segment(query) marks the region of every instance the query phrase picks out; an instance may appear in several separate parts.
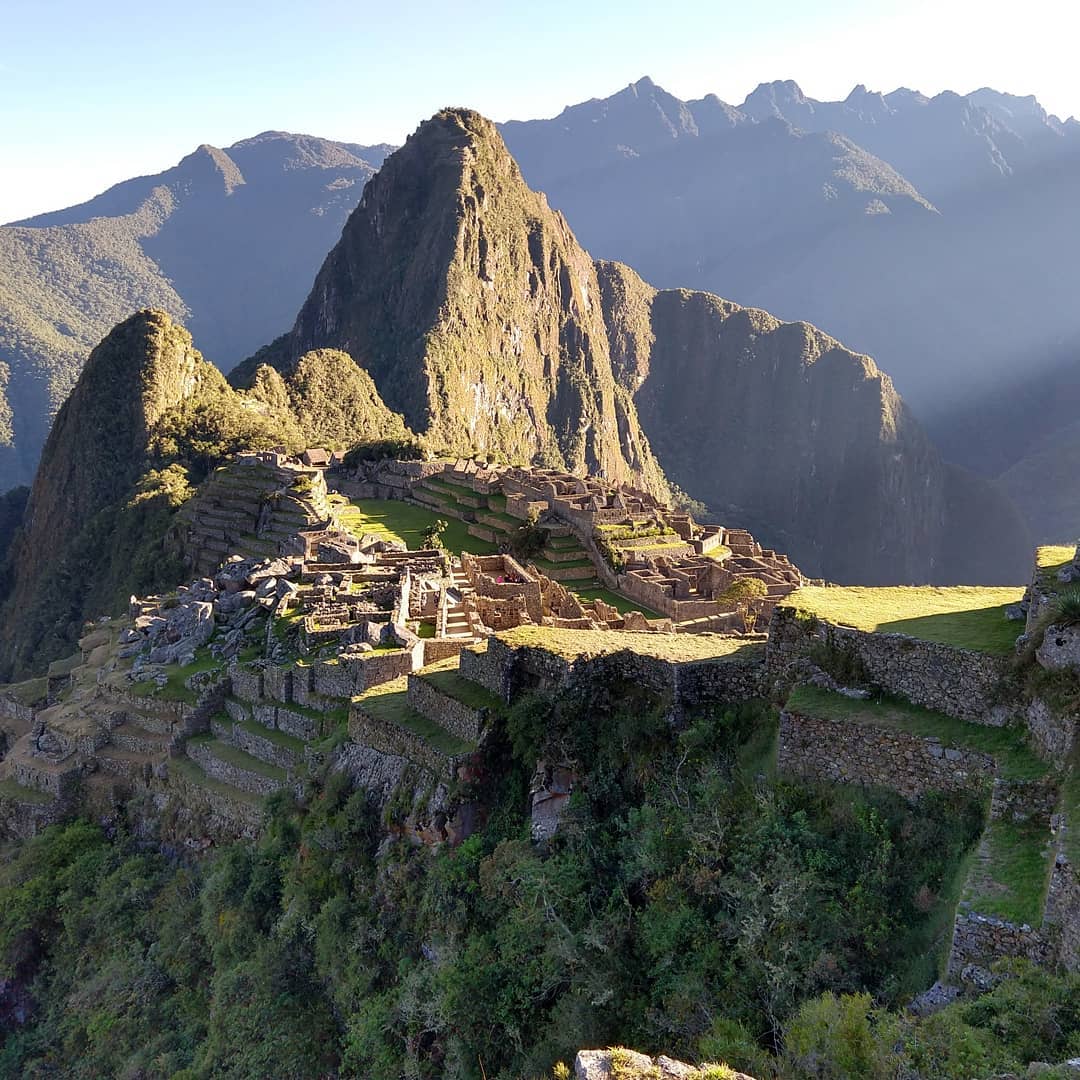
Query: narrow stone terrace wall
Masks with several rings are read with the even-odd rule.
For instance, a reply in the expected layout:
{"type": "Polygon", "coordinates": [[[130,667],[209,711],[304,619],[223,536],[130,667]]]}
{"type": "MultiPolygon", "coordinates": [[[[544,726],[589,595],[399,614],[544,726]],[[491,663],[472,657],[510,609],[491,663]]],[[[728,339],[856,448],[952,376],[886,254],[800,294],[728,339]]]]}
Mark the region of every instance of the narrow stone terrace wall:
{"type": "Polygon", "coordinates": [[[862,663],[870,680],[881,689],[922,706],[970,722],[1000,726],[1012,719],[1010,712],[1001,708],[996,699],[999,685],[1009,669],[1009,659],[897,634],[872,633],[834,625],[818,619],[798,618],[793,608],[777,607],[770,622],[767,661],[770,672],[778,677],[792,660],[807,657],[822,645],[846,652],[862,663]]]}
{"type": "Polygon", "coordinates": [[[407,700],[409,705],[457,737],[473,743],[478,742],[485,715],[481,711],[469,707],[443,693],[421,676],[410,674],[408,678],[407,700]]]}
{"type": "Polygon", "coordinates": [[[978,752],[942,746],[940,742],[889,728],[811,717],[784,710],[780,720],[778,766],[781,771],[817,782],[853,784],[891,788],[912,801],[930,790],[953,792],[978,792],[988,790],[997,769],[993,757],[978,752]]]}
{"type": "Polygon", "coordinates": [[[955,921],[952,945],[948,966],[949,978],[959,979],[964,968],[970,964],[986,968],[1000,958],[1025,958],[1037,964],[1046,964],[1052,960],[1052,950],[1043,935],[1026,924],[1018,925],[999,919],[974,913],[958,915],[955,921]]]}

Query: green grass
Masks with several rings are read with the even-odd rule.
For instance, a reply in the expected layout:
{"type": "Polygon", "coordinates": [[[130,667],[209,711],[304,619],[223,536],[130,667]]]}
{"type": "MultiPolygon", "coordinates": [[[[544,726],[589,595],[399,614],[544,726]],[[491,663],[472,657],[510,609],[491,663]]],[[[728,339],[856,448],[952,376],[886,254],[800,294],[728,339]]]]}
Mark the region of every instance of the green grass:
{"type": "Polygon", "coordinates": [[[407,698],[407,678],[403,677],[373,688],[354,700],[357,708],[378,720],[398,726],[417,735],[439,752],[452,757],[466,754],[475,749],[474,745],[452,734],[408,705],[407,698]]]}
{"type": "Polygon", "coordinates": [[[904,634],[917,638],[996,655],[1011,655],[1022,626],[1005,618],[1005,607],[1022,599],[1023,587],[936,587],[932,586],[866,587],[829,587],[807,586],[789,595],[784,604],[810,613],[826,621],[852,626],[861,630],[904,634]]]}
{"type": "Polygon", "coordinates": [[[1036,548],[1036,567],[1038,582],[1047,592],[1057,592],[1063,585],[1057,578],[1057,572],[1073,561],[1076,549],[1076,545],[1045,545],[1036,548]]]}
{"type": "Polygon", "coordinates": [[[177,701],[194,705],[199,696],[185,685],[185,680],[195,674],[218,669],[223,663],[211,656],[208,648],[204,647],[197,651],[195,661],[183,667],[170,666],[165,669],[168,677],[167,684],[153,695],[164,700],[177,701]]]}
{"type": "Polygon", "coordinates": [[[569,589],[583,602],[588,602],[599,599],[612,606],[621,614],[631,611],[638,611],[644,614],[647,618],[654,619],[662,618],[662,615],[643,605],[605,588],[575,589],[569,589]]]}
{"type": "Polygon", "coordinates": [[[254,720],[244,720],[239,722],[238,726],[254,736],[263,738],[281,748],[294,751],[298,755],[302,755],[305,745],[303,741],[280,730],[268,728],[254,720]]]}
{"type": "Polygon", "coordinates": [[[497,696],[478,684],[462,676],[455,670],[434,670],[422,673],[422,678],[447,696],[474,710],[486,709],[494,713],[501,713],[505,705],[497,696]]]}
{"type": "Polygon", "coordinates": [[[168,767],[171,773],[177,773],[194,786],[205,788],[233,801],[241,801],[254,805],[262,803],[262,797],[254,793],[241,790],[210,776],[192,759],[185,757],[169,758],[168,767]]]}
{"type": "Polygon", "coordinates": [[[512,647],[531,647],[545,650],[570,660],[583,656],[592,656],[627,651],[675,663],[729,659],[750,660],[763,656],[763,644],[756,642],[747,642],[740,639],[709,634],[673,634],[598,630],[566,630],[542,626],[524,625],[497,634],[498,639],[512,647]]]}
{"type": "Polygon", "coordinates": [[[287,777],[286,771],[278,766],[263,761],[233,746],[218,739],[211,734],[201,734],[192,737],[189,742],[195,745],[203,745],[208,747],[216,757],[240,769],[259,774],[268,778],[285,781],[287,777]]]}
{"type": "Polygon", "coordinates": [[[53,801],[52,797],[46,793],[35,789],[22,786],[13,779],[5,778],[0,781],[0,798],[6,798],[20,803],[38,805],[46,805],[53,801]]]}
{"type": "Polygon", "coordinates": [[[978,914],[994,916],[1015,923],[1025,923],[1037,927],[1041,924],[1051,868],[1052,854],[1047,830],[1030,824],[997,820],[989,824],[983,841],[984,847],[975,858],[962,897],[962,903],[978,914]]]}
{"type": "Polygon", "coordinates": [[[447,521],[447,528],[442,537],[445,548],[456,554],[466,551],[472,554],[493,554],[499,550],[496,545],[472,536],[467,531],[467,523],[435,511],[397,500],[372,500],[350,501],[347,507],[339,507],[339,514],[342,524],[358,538],[366,533],[404,543],[411,550],[424,548],[424,531],[439,519],[447,521]]]}
{"type": "Polygon", "coordinates": [[[791,711],[823,719],[862,723],[901,730],[916,736],[937,738],[946,746],[960,747],[992,755],[997,759],[1002,777],[1018,780],[1032,780],[1045,775],[1049,767],[1027,746],[1022,729],[1009,727],[995,727],[973,724],[894,699],[859,701],[813,686],[799,686],[790,694],[786,706],[791,711]]]}
{"type": "Polygon", "coordinates": [[[82,664],[82,652],[77,652],[68,657],[51,662],[48,668],[48,677],[57,677],[69,674],[76,668],[82,664]]]}
{"type": "Polygon", "coordinates": [[[43,676],[4,686],[3,691],[19,702],[29,706],[45,699],[47,692],[47,678],[43,676]]]}

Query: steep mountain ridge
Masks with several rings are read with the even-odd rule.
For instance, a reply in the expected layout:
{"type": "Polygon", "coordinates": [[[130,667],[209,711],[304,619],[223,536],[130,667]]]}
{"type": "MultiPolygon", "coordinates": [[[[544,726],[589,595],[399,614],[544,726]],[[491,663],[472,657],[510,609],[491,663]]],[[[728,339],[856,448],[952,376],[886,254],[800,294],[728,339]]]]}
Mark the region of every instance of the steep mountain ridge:
{"type": "Polygon", "coordinates": [[[767,312],[745,308],[709,294],[684,290],[654,291],[624,265],[599,263],[605,308],[622,378],[631,386],[642,425],[671,481],[702,499],[725,521],[740,522],[773,547],[790,552],[800,565],[833,580],[875,583],[986,581],[1013,581],[1021,572],[1031,546],[1025,527],[1008,502],[988,485],[946,465],[873,359],[853,353],[812,325],[781,322],[767,312]],[[982,530],[993,527],[994,541],[982,540],[982,530]]]}
{"type": "Polygon", "coordinates": [[[342,354],[316,353],[302,358],[296,379],[284,380],[268,368],[259,370],[253,394],[238,393],[193,346],[191,335],[164,311],[143,310],[116,326],[91,354],[71,394],[57,415],[3,572],[3,606],[0,610],[0,670],[19,673],[38,670],[44,662],[70,652],[85,619],[122,608],[132,592],[174,587],[187,571],[164,544],[176,511],[196,493],[196,487],[230,454],[281,445],[298,452],[315,434],[348,446],[362,439],[402,438],[408,435],[400,416],[390,413],[368,379],[342,354]]]}
{"type": "Polygon", "coordinates": [[[203,145],[161,174],[124,181],[84,204],[0,227],[0,363],[4,397],[0,401],[0,489],[31,479],[52,416],[72,387],[90,350],[115,324],[143,307],[161,308],[188,325],[205,353],[227,368],[284,328],[367,180],[388,151],[386,146],[368,147],[279,132],[267,132],[224,149],[203,145]]]}
{"type": "Polygon", "coordinates": [[[613,377],[596,271],[562,217],[549,209],[543,196],[528,188],[493,124],[469,110],[450,109],[422,125],[371,182],[319,274],[290,334],[273,348],[277,365],[290,372],[304,353],[326,347],[347,351],[371,376],[387,404],[436,447],[460,454],[477,450],[594,472],[613,480],[633,480],[653,491],[664,491],[665,483],[638,425],[629,394],[613,377]]]}

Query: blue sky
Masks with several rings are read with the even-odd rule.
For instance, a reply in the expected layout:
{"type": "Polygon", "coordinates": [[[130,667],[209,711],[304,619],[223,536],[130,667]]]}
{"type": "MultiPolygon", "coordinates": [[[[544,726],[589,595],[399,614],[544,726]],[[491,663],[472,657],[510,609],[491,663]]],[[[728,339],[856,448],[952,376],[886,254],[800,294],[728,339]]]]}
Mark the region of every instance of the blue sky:
{"type": "Polygon", "coordinates": [[[444,104],[470,105],[497,120],[556,115],[565,104],[609,94],[645,74],[681,98],[712,92],[737,105],[759,81],[793,77],[814,97],[843,97],[856,82],[887,92],[903,84],[930,94],[947,88],[965,92],[987,84],[1018,94],[1035,93],[1051,112],[1080,115],[1080,76],[1073,53],[1080,26],[1079,5],[1068,0],[982,0],[774,0],[770,3],[720,0],[478,3],[423,0],[309,0],[305,3],[189,0],[182,5],[66,0],[0,0],[0,222],[82,201],[122,178],[164,170],[202,142],[222,146],[272,127],[362,143],[396,142],[444,104]]]}

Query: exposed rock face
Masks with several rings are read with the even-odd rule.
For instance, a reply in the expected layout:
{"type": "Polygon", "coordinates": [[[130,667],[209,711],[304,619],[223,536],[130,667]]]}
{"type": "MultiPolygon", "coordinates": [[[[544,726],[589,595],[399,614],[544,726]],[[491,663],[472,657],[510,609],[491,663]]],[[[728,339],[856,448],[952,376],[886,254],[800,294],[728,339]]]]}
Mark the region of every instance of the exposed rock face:
{"type": "Polygon", "coordinates": [[[858,355],[807,323],[782,323],[770,315],[705,293],[653,290],[621,264],[600,263],[599,272],[616,370],[633,392],[643,428],[671,480],[706,502],[723,519],[749,528],[765,542],[789,553],[806,571],[836,580],[871,583],[1010,581],[1022,579],[1029,548],[1027,533],[1010,504],[988,485],[945,465],[890,383],[869,357],[858,355]]]}
{"type": "Polygon", "coordinates": [[[21,671],[70,650],[84,618],[120,608],[130,593],[151,584],[165,588],[179,581],[180,565],[162,547],[174,511],[192,494],[193,468],[204,473],[214,455],[298,441],[295,419],[286,411],[233,391],[222,374],[193,348],[191,335],[162,311],[144,310],[121,323],[93,351],[72,393],[61,409],[48,439],[2,582],[5,604],[0,617],[0,670],[21,671]]]}
{"type": "Polygon", "coordinates": [[[290,335],[264,357],[288,372],[308,350],[327,347],[344,350],[371,375],[387,405],[436,445],[456,452],[499,451],[512,458],[535,459],[663,490],[663,479],[639,427],[630,394],[613,377],[596,269],[561,217],[527,186],[492,123],[467,110],[446,110],[421,126],[372,181],[320,273],[290,335]]]}

